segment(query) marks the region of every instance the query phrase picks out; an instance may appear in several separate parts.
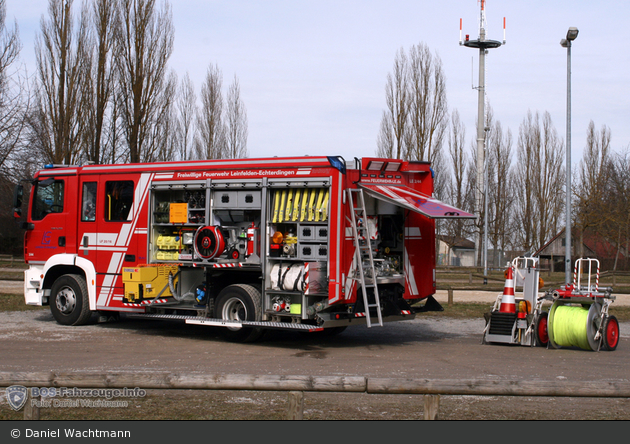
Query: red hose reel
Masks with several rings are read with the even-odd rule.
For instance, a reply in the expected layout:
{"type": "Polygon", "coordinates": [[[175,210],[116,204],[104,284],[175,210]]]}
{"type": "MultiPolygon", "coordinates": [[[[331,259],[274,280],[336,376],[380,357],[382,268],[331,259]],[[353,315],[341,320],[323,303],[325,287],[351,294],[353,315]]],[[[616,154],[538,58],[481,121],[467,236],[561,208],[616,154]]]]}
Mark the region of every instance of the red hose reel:
{"type": "Polygon", "coordinates": [[[221,229],[217,226],[206,226],[198,229],[195,234],[194,245],[196,255],[203,259],[212,259],[222,254],[225,249],[225,239],[221,229]]]}

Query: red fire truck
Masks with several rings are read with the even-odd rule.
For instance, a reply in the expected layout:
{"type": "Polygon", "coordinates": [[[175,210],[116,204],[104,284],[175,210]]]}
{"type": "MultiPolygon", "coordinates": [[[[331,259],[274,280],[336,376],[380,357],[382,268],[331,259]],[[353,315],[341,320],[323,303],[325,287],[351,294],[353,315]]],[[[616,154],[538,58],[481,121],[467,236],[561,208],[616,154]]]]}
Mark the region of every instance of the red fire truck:
{"type": "MultiPolygon", "coordinates": [[[[229,339],[244,341],[256,340],[266,328],[338,332],[354,324],[381,325],[387,321],[413,319],[416,312],[441,308],[432,295],[436,292],[435,263],[435,218],[475,218],[472,215],[433,199],[433,172],[428,163],[376,158],[347,160],[334,156],[184,161],[145,164],[50,166],[37,173],[32,181],[25,226],[24,255],[29,267],[25,272],[25,302],[29,305],[49,305],[54,318],[63,325],[85,324],[93,315],[175,319],[191,324],[221,326],[229,339]]],[[[15,213],[21,215],[23,187],[16,186],[15,213]]]]}

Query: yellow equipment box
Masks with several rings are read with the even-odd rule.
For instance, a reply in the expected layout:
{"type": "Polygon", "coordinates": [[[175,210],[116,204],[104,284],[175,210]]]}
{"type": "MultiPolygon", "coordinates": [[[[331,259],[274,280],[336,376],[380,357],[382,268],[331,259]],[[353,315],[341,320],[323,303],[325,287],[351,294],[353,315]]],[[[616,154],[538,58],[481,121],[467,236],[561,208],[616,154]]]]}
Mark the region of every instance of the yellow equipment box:
{"type": "Polygon", "coordinates": [[[173,276],[173,285],[175,286],[177,282],[176,276],[178,269],[177,265],[150,265],[123,269],[123,280],[125,295],[125,300],[129,302],[138,302],[147,299],[154,299],[161,293],[160,297],[164,298],[173,296],[169,287],[169,275],[173,276]]]}

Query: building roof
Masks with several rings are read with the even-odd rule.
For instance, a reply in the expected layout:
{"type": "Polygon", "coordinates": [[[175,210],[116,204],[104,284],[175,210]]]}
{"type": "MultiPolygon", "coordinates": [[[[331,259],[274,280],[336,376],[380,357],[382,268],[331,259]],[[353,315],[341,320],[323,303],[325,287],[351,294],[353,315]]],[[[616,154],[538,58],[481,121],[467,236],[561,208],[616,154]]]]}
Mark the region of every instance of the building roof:
{"type": "Polygon", "coordinates": [[[475,250],[475,243],[467,239],[460,237],[454,236],[438,235],[438,239],[447,244],[450,248],[455,249],[468,249],[475,250]]]}
{"type": "MultiPolygon", "coordinates": [[[[581,237],[583,244],[589,255],[594,255],[598,258],[602,259],[609,258],[613,258],[617,253],[617,246],[610,242],[603,236],[591,230],[585,230],[583,234],[581,230],[577,229],[572,232],[573,240],[581,237]]],[[[547,249],[556,241],[563,238],[565,232],[564,228],[554,236],[538,250],[533,255],[534,257],[544,255],[546,249],[547,249]]],[[[622,258],[626,256],[626,253],[623,249],[619,252],[622,258]]],[[[572,248],[575,252],[575,247],[572,248]]]]}

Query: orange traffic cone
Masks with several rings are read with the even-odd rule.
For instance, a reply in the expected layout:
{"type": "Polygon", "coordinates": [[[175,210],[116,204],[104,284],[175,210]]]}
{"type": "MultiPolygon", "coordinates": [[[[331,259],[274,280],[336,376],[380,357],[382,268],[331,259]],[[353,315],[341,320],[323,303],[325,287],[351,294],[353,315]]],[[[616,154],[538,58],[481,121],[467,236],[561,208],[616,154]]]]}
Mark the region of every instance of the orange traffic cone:
{"type": "Polygon", "coordinates": [[[501,301],[500,310],[498,311],[505,313],[516,313],[515,300],[514,284],[513,273],[512,267],[509,267],[507,271],[506,280],[504,288],[504,292],[501,301]]]}

